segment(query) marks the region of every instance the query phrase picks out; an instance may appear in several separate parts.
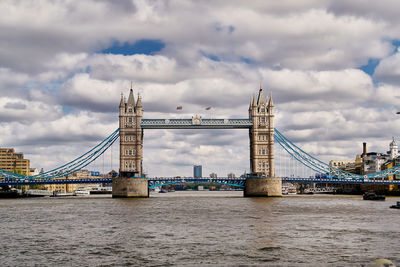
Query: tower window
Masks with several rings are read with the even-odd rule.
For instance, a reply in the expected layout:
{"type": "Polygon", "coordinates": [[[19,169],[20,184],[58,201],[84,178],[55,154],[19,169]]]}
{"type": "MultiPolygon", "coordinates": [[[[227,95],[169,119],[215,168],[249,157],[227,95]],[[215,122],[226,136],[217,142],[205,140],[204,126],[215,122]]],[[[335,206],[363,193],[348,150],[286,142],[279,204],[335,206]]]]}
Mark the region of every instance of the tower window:
{"type": "Polygon", "coordinates": [[[135,141],[135,136],[127,135],[129,136],[125,136],[125,141],[135,141]]]}

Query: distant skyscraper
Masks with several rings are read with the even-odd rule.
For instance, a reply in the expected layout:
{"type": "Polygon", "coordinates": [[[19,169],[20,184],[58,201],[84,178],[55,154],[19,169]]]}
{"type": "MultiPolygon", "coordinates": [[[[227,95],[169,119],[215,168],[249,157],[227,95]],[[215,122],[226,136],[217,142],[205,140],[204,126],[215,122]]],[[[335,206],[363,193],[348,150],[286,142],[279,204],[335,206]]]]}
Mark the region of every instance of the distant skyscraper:
{"type": "Polygon", "coordinates": [[[196,178],[201,178],[202,176],[202,165],[194,165],[193,170],[193,174],[194,172],[193,177],[196,178]]]}

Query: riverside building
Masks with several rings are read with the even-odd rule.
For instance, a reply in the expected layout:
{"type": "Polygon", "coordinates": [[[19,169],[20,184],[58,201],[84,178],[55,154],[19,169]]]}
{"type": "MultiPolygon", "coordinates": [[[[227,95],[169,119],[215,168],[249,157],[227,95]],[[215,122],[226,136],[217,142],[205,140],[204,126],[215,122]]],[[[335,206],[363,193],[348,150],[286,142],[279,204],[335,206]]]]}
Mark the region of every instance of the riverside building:
{"type": "MultiPolygon", "coordinates": [[[[55,178],[61,180],[66,179],[72,179],[70,180],[78,179],[97,179],[100,177],[100,173],[83,169],[76,172],[72,174],[67,177],[55,178]]],[[[47,184],[49,185],[45,185],[45,186],[48,191],[65,192],[72,193],[79,189],[83,186],[82,185],[78,184],[47,184]]],[[[88,188],[93,187],[99,187],[102,185],[97,183],[92,183],[94,184],[85,184],[84,187],[88,188]]]]}
{"type": "Polygon", "coordinates": [[[20,152],[15,152],[14,148],[0,148],[0,169],[10,172],[11,172],[23,175],[29,175],[30,173],[30,160],[28,159],[24,159],[24,154],[20,152]]]}
{"type": "Polygon", "coordinates": [[[386,169],[390,162],[395,162],[399,157],[398,145],[394,139],[392,141],[389,145],[389,151],[386,153],[371,152],[367,152],[367,145],[364,141],[363,146],[363,153],[360,155],[356,155],[355,161],[349,160],[331,160],[329,163],[330,166],[350,172],[362,175],[382,171],[380,170],[386,169]]]}
{"type": "MultiPolygon", "coordinates": [[[[360,155],[356,155],[356,159],[354,161],[348,160],[332,160],[329,162],[330,166],[349,172],[364,175],[388,169],[400,164],[400,157],[398,149],[398,143],[393,139],[389,146],[389,150],[385,153],[371,152],[367,152],[367,145],[364,141],[363,146],[363,153],[360,155]]],[[[400,190],[399,186],[391,185],[347,185],[343,186],[341,187],[345,187],[352,190],[358,188],[364,191],[368,190],[383,191],[396,191],[400,190]]],[[[396,180],[400,179],[400,174],[395,174],[384,179],[391,180],[396,180]]]]}

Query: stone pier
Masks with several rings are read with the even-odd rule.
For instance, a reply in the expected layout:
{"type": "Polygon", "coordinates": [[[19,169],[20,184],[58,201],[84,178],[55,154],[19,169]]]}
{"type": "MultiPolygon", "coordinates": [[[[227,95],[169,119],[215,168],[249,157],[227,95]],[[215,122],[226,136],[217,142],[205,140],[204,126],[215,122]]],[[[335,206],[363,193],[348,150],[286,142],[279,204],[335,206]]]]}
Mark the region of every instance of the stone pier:
{"type": "Polygon", "coordinates": [[[267,178],[246,178],[246,182],[244,190],[244,197],[281,197],[282,195],[282,182],[281,178],[277,177],[271,177],[267,178]]]}
{"type": "Polygon", "coordinates": [[[112,197],[115,198],[148,198],[149,196],[148,179],[146,178],[132,178],[120,177],[116,177],[112,179],[112,197]]]}

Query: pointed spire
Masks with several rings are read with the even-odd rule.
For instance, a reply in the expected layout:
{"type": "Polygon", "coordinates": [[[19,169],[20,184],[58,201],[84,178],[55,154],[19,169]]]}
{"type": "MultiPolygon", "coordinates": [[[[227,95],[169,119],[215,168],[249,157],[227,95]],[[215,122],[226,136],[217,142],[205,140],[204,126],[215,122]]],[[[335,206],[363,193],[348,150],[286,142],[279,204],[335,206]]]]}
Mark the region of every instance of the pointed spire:
{"type": "Polygon", "coordinates": [[[253,108],[254,107],[258,106],[257,105],[256,101],[256,97],[254,93],[252,103],[253,108]]]}
{"type": "Polygon", "coordinates": [[[138,108],[142,108],[143,107],[142,104],[141,97],[139,93],[138,95],[138,99],[136,105],[137,110],[138,108]]]}
{"type": "Polygon", "coordinates": [[[121,108],[125,106],[125,103],[122,91],[121,93],[121,98],[119,107],[121,108]]]}
{"type": "Polygon", "coordinates": [[[253,109],[252,108],[252,105],[253,99],[251,96],[249,106],[249,110],[253,109]]]}
{"type": "Polygon", "coordinates": [[[135,106],[135,102],[133,92],[132,84],[131,82],[131,87],[128,99],[127,105],[131,107],[134,107],[135,106]]]}
{"type": "Polygon", "coordinates": [[[262,89],[263,91],[262,86],[260,82],[260,87],[257,103],[257,105],[260,105],[264,103],[265,105],[265,99],[262,89]]]}
{"type": "Polygon", "coordinates": [[[269,102],[268,103],[268,107],[274,107],[273,101],[272,98],[272,92],[270,92],[269,102]]]}
{"type": "Polygon", "coordinates": [[[391,147],[396,146],[397,146],[397,142],[396,142],[394,137],[392,137],[392,142],[390,144],[391,147]]]}

